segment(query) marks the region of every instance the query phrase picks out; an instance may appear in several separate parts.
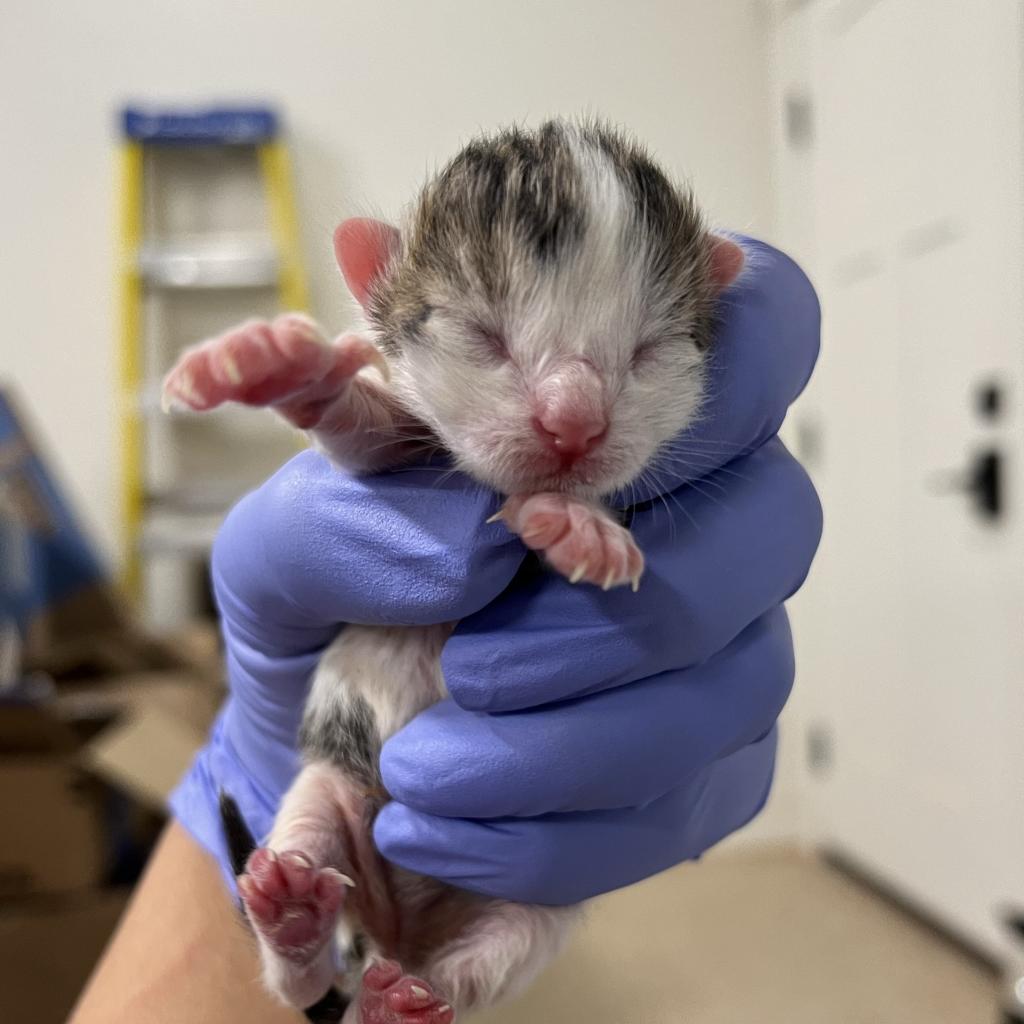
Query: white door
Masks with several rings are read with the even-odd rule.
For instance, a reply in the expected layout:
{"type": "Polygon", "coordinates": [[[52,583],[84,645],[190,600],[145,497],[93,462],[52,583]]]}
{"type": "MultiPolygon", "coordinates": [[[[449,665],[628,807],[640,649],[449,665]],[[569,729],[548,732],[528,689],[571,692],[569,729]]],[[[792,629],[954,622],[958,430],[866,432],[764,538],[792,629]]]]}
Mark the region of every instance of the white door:
{"type": "Polygon", "coordinates": [[[810,593],[822,635],[811,639],[816,678],[800,677],[810,715],[830,738],[830,762],[811,787],[812,815],[819,837],[852,857],[969,940],[994,953],[1003,948],[996,914],[1002,904],[1024,905],[1024,462],[1021,449],[1024,261],[1022,257],[1022,10],[1017,0],[849,0],[816,4],[807,13],[813,62],[815,275],[824,308],[824,351],[814,397],[823,438],[816,477],[826,508],[825,541],[810,593]],[[975,498],[950,487],[986,454],[997,456],[1001,509],[988,517],[975,498]]]}

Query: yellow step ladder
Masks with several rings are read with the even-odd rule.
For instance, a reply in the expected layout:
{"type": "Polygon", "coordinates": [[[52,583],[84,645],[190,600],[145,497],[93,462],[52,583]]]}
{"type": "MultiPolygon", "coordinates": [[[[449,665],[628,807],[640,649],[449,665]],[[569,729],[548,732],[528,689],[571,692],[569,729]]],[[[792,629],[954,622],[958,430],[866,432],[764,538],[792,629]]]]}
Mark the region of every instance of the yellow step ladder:
{"type": "Polygon", "coordinates": [[[165,528],[161,537],[146,536],[152,501],[146,478],[147,425],[159,404],[159,381],[168,366],[147,366],[144,331],[146,297],[151,291],[276,288],[281,310],[306,310],[308,298],[288,156],[275,111],[269,108],[220,108],[198,111],[152,111],[132,107],[123,110],[120,153],[118,277],[120,353],[118,381],[121,461],[121,502],[124,586],[131,597],[140,598],[143,559],[148,545],[164,551],[176,547],[196,558],[209,549],[216,523],[225,508],[182,522],[177,536],[165,528]],[[213,147],[234,151],[239,147],[253,147],[265,196],[269,232],[258,244],[227,235],[182,241],[146,239],[146,170],[171,148],[178,154],[213,147]]]}

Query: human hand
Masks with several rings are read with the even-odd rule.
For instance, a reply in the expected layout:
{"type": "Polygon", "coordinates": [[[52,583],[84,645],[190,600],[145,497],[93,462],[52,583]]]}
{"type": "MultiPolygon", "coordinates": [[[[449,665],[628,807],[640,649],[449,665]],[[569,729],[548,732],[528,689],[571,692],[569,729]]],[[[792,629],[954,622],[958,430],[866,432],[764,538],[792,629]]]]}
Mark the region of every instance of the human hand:
{"type": "Polygon", "coordinates": [[[459,624],[441,661],[451,698],[425,711],[383,747],[383,778],[394,799],[376,820],[375,837],[384,855],[403,866],[490,895],[543,903],[570,903],[625,885],[699,854],[756,815],[769,793],[776,745],[775,723],[794,678],[792,641],[782,604],[803,582],[821,534],[821,507],[805,473],[775,435],[792,400],[803,389],[818,352],[819,308],[811,286],[796,264],[769,246],[748,242],[755,269],[725,294],[704,416],[647,478],[644,492],[621,496],[620,504],[653,497],[633,515],[632,532],[648,564],[639,592],[575,587],[550,572],[522,583],[459,624]]]}
{"type": "Polygon", "coordinates": [[[453,697],[419,717],[386,745],[381,768],[394,799],[377,818],[376,841],[390,859],[472,889],[523,900],[566,903],[630,882],[699,852],[752,816],[767,793],[774,756],[773,723],[792,680],[791,642],[779,603],[800,583],[817,541],[821,514],[805,475],[772,437],[811,369],[817,345],[817,305],[803,274],[775,250],[755,244],[758,269],[727,294],[706,416],[657,471],[647,497],[665,489],[664,503],[637,510],[633,528],[650,565],[640,595],[575,588],[550,574],[519,580],[496,602],[519,568],[524,551],[500,526],[484,524],[498,500],[458,477],[441,478],[429,467],[360,480],[345,477],[312,452],[300,456],[236,508],[225,524],[215,550],[214,579],[223,618],[232,694],[207,747],[173,799],[176,814],[228,869],[215,800],[220,787],[233,794],[254,834],[263,835],[298,765],[295,738],[308,680],[319,655],[343,622],[414,624],[463,619],[445,652],[444,668],[453,697]]]}

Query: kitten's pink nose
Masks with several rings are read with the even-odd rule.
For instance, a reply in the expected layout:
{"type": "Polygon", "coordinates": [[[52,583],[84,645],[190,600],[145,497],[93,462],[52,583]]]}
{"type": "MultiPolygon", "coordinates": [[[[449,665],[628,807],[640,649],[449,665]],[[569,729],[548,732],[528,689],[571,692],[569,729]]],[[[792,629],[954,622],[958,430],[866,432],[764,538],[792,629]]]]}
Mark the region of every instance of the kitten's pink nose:
{"type": "Polygon", "coordinates": [[[573,459],[582,457],[598,446],[603,439],[607,430],[607,420],[599,415],[557,407],[540,413],[534,421],[534,426],[544,443],[564,458],[573,459]]]}
{"type": "Polygon", "coordinates": [[[538,383],[535,394],[533,425],[536,433],[548,449],[559,456],[565,466],[592,452],[603,441],[608,429],[608,403],[603,380],[596,368],[585,359],[567,358],[553,365],[545,377],[538,383]]]}

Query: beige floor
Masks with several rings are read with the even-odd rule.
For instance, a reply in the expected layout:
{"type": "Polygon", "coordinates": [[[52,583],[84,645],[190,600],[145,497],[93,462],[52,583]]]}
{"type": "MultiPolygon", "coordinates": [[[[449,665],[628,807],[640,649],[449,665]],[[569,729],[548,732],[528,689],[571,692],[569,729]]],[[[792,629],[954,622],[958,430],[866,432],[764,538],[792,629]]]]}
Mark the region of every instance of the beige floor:
{"type": "Polygon", "coordinates": [[[474,1018],[471,1024],[988,1024],[996,1019],[996,982],[987,971],[843,875],[813,859],[778,851],[724,855],[680,868],[598,902],[567,954],[523,999],[474,1018]]]}

